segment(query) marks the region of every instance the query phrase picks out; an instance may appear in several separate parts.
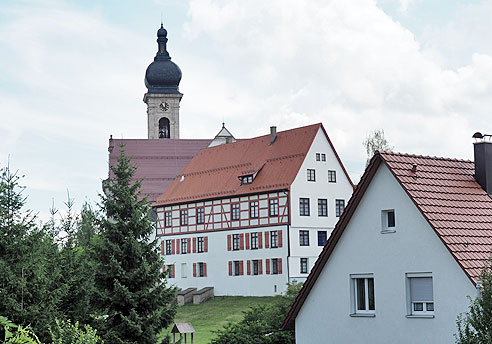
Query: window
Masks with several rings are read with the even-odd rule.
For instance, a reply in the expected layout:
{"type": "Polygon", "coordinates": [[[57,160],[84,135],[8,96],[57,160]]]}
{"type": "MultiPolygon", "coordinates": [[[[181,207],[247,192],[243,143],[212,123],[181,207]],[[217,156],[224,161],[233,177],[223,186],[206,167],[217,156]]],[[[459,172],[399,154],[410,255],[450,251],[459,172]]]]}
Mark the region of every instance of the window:
{"type": "Polygon", "coordinates": [[[253,262],[253,275],[259,275],[259,262],[260,261],[256,260],[251,261],[253,262]]]}
{"type": "Polygon", "coordinates": [[[273,248],[277,248],[278,246],[278,231],[270,231],[270,247],[273,248]]]}
{"type": "Polygon", "coordinates": [[[182,254],[186,254],[188,253],[187,251],[188,243],[188,239],[184,238],[186,239],[181,239],[181,252],[182,254]]]}
{"type": "Polygon", "coordinates": [[[166,213],[165,211],[165,227],[171,227],[172,225],[172,213],[171,211],[167,211],[166,213]]]}
{"type": "Polygon", "coordinates": [[[327,231],[318,231],[318,246],[324,246],[326,245],[327,237],[327,231]]]}
{"type": "Polygon", "coordinates": [[[352,297],[353,305],[353,309],[355,314],[375,314],[375,305],[374,282],[374,278],[370,275],[352,275],[351,277],[353,293],[352,297]]]}
{"type": "Polygon", "coordinates": [[[309,198],[300,198],[299,200],[300,216],[310,216],[310,209],[309,202],[309,198]]]}
{"type": "Polygon", "coordinates": [[[389,209],[391,210],[382,210],[381,215],[381,228],[382,232],[388,231],[393,232],[395,231],[395,224],[396,226],[395,219],[395,213],[394,209],[389,209]]]}
{"type": "Polygon", "coordinates": [[[307,169],[307,181],[314,181],[316,180],[315,175],[315,170],[313,169],[307,169]]]}
{"type": "Polygon", "coordinates": [[[203,277],[205,276],[204,269],[204,264],[205,263],[202,262],[198,263],[198,277],[203,277]]]}
{"type": "Polygon", "coordinates": [[[251,249],[258,249],[258,232],[254,232],[250,234],[250,245],[251,249]]]}
{"type": "Polygon", "coordinates": [[[258,201],[253,201],[251,202],[250,203],[250,218],[258,218],[258,201]]]}
{"type": "Polygon", "coordinates": [[[336,217],[340,217],[343,213],[345,208],[345,201],[343,200],[337,199],[336,202],[336,217]]]}
{"type": "Polygon", "coordinates": [[[240,250],[240,235],[238,234],[233,234],[232,239],[233,237],[233,250],[240,250]]]}
{"type": "Polygon", "coordinates": [[[166,265],[166,269],[165,271],[168,278],[174,278],[174,266],[173,264],[171,265],[166,265]]]}
{"type": "Polygon", "coordinates": [[[278,263],[278,259],[276,258],[272,259],[271,258],[272,270],[272,274],[278,274],[279,272],[278,263]]]}
{"type": "Polygon", "coordinates": [[[182,263],[181,266],[181,276],[182,278],[186,278],[187,276],[187,265],[186,263],[182,263]]]}
{"type": "Polygon", "coordinates": [[[199,253],[203,253],[204,251],[204,237],[198,237],[197,240],[197,252],[199,253]]]}
{"type": "Polygon", "coordinates": [[[409,301],[409,314],[416,316],[433,316],[434,312],[433,289],[433,284],[432,277],[429,273],[419,274],[411,273],[413,274],[407,274],[407,282],[408,294],[407,298],[409,301]]]}
{"type": "Polygon", "coordinates": [[[326,160],[326,154],[322,153],[324,154],[321,154],[321,161],[325,162],[326,160]]]}
{"type": "Polygon", "coordinates": [[[278,216],[278,199],[276,198],[274,199],[270,199],[269,202],[269,215],[270,217],[274,216],[278,216]]]}
{"type": "Polygon", "coordinates": [[[309,246],[309,231],[305,230],[300,230],[299,233],[299,245],[302,246],[309,246]]]}
{"type": "Polygon", "coordinates": [[[168,255],[172,254],[172,241],[170,240],[166,240],[165,245],[166,251],[165,249],[166,255],[168,255]]]}
{"type": "Polygon", "coordinates": [[[180,213],[180,225],[183,226],[188,225],[188,210],[181,210],[180,213]]]}
{"type": "Polygon", "coordinates": [[[240,274],[240,261],[235,261],[233,262],[234,270],[233,272],[234,276],[239,276],[240,274]]]}
{"type": "Polygon", "coordinates": [[[318,216],[322,217],[326,217],[328,216],[327,209],[327,199],[318,199],[318,216]]]}
{"type": "Polygon", "coordinates": [[[320,161],[320,153],[316,153],[316,161],[320,161]]]}
{"type": "Polygon", "coordinates": [[[308,273],[308,258],[300,258],[300,273],[308,273]]]}
{"type": "Polygon", "coordinates": [[[198,208],[197,209],[197,224],[204,224],[205,220],[204,222],[204,208],[202,207],[198,208]]]}
{"type": "Polygon", "coordinates": [[[242,176],[240,177],[241,181],[241,185],[245,185],[250,184],[253,182],[253,175],[248,175],[246,176],[242,176]]]}
{"type": "Polygon", "coordinates": [[[328,182],[332,183],[336,183],[336,171],[332,170],[328,170],[328,182]]]}
{"type": "Polygon", "coordinates": [[[239,203],[233,203],[231,206],[231,220],[239,220],[240,216],[240,208],[239,203]]]}

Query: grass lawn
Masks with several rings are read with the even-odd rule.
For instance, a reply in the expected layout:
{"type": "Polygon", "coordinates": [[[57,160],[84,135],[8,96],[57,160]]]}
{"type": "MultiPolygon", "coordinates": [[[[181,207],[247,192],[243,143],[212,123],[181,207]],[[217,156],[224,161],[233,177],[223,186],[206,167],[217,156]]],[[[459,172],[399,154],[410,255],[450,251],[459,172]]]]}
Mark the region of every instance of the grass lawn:
{"type": "MultiPolygon", "coordinates": [[[[190,304],[177,308],[177,313],[175,318],[175,322],[191,322],[195,330],[194,344],[208,344],[214,336],[213,332],[221,328],[228,322],[239,322],[243,317],[243,312],[256,305],[272,303],[273,297],[249,297],[223,296],[221,297],[216,297],[199,305],[190,304]]],[[[161,332],[162,337],[171,330],[172,326],[161,332]]]]}

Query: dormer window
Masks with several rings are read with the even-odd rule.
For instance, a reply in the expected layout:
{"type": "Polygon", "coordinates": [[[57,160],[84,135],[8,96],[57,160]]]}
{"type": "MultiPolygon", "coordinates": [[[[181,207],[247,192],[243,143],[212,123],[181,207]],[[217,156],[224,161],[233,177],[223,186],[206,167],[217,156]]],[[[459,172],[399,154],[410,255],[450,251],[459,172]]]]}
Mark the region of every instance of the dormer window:
{"type": "Polygon", "coordinates": [[[240,177],[241,183],[241,185],[245,185],[250,184],[253,182],[253,175],[244,175],[246,176],[242,176],[240,177]]]}

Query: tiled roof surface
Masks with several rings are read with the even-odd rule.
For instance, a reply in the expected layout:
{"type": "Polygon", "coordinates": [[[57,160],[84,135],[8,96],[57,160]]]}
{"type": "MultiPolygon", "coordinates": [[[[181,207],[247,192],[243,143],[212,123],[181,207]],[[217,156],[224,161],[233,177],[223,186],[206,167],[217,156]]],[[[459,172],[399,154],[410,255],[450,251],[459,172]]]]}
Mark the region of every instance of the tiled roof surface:
{"type": "Polygon", "coordinates": [[[492,199],[481,187],[474,178],[474,163],[469,161],[384,152],[380,152],[381,157],[436,232],[448,249],[470,278],[475,282],[480,274],[484,261],[489,258],[492,247],[492,199]],[[417,172],[411,172],[415,163],[417,172]]]}
{"type": "Polygon", "coordinates": [[[171,204],[238,195],[242,195],[283,189],[287,189],[294,180],[303,161],[319,129],[324,127],[320,123],[312,125],[288,130],[277,133],[277,137],[273,144],[270,144],[270,135],[263,136],[201,150],[154,205],[171,204]],[[239,176],[251,174],[258,173],[252,184],[240,185],[239,176]]]}
{"type": "Polygon", "coordinates": [[[109,164],[115,165],[120,153],[120,144],[124,145],[125,154],[132,159],[132,164],[137,167],[134,180],[142,180],[141,196],[147,196],[148,200],[152,202],[156,201],[161,194],[169,187],[176,177],[198,152],[199,150],[207,147],[211,140],[203,139],[113,139],[109,141],[109,147],[115,147],[110,151],[109,158],[109,164]]]}

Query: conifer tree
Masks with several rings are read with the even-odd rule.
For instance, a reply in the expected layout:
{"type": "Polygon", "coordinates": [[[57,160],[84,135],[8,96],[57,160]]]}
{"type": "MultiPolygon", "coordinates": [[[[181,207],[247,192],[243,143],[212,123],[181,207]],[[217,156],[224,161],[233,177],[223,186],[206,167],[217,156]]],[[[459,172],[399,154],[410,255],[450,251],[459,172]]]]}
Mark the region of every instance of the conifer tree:
{"type": "Polygon", "coordinates": [[[171,305],[175,294],[174,289],[166,287],[164,273],[161,271],[163,264],[155,241],[149,241],[155,229],[154,222],[149,216],[150,208],[148,201],[139,198],[140,182],[132,182],[135,170],[122,148],[117,166],[110,166],[112,176],[106,184],[106,195],[101,195],[101,207],[104,215],[100,225],[100,239],[96,249],[98,262],[95,279],[96,291],[101,308],[101,317],[96,324],[106,343],[117,344],[130,343],[155,344],[157,335],[162,328],[170,324],[175,314],[175,306],[171,305]]]}

